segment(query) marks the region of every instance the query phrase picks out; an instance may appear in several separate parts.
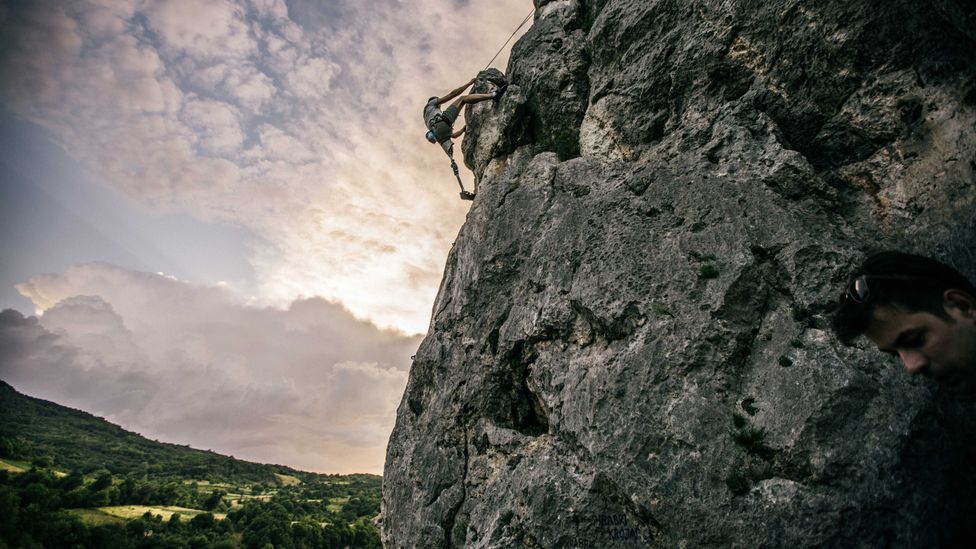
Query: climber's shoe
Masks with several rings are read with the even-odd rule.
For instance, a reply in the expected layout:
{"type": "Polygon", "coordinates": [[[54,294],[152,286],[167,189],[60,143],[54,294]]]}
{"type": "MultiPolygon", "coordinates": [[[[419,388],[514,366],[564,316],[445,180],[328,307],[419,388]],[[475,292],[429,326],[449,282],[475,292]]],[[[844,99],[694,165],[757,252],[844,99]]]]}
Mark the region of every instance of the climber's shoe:
{"type": "Polygon", "coordinates": [[[463,200],[473,201],[475,197],[475,193],[474,193],[467,191],[461,191],[460,194],[460,198],[463,200]]]}
{"type": "Polygon", "coordinates": [[[492,99],[494,102],[498,102],[507,89],[508,85],[507,83],[503,83],[496,88],[492,94],[492,99]]]}

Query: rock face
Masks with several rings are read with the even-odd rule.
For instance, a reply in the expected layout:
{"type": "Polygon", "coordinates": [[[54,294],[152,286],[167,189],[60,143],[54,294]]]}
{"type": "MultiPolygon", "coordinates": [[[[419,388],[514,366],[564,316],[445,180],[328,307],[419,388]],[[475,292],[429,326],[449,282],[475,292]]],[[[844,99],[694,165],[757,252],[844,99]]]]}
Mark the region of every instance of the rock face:
{"type": "MultiPolygon", "coordinates": [[[[470,106],[463,156],[479,182],[478,194],[448,260],[429,332],[416,355],[388,449],[383,494],[383,534],[386,547],[935,547],[961,543],[976,533],[976,408],[946,396],[866,346],[844,348],[828,332],[829,313],[851,268],[870,249],[897,248],[938,256],[976,279],[976,7],[964,0],[826,0],[821,2],[728,0],[536,0],[535,24],[515,46],[506,76],[512,84],[500,103],[470,106]]],[[[475,89],[500,75],[486,71],[475,89]]]]}

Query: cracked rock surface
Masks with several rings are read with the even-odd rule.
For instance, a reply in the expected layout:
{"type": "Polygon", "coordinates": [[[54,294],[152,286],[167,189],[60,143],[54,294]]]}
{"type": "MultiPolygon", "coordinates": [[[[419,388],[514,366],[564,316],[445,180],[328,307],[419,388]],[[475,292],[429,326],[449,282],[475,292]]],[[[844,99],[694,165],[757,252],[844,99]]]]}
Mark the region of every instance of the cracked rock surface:
{"type": "MultiPolygon", "coordinates": [[[[863,344],[847,349],[827,329],[831,307],[853,265],[871,249],[895,248],[937,256],[976,280],[976,7],[964,0],[785,1],[538,0],[534,24],[515,46],[505,77],[511,84],[500,102],[469,106],[463,158],[478,180],[478,196],[449,256],[428,334],[416,355],[388,449],[383,488],[383,536],[386,547],[935,547],[956,545],[976,536],[976,408],[955,400],[863,344]]],[[[486,70],[474,90],[488,90],[502,74],[486,70]]]]}

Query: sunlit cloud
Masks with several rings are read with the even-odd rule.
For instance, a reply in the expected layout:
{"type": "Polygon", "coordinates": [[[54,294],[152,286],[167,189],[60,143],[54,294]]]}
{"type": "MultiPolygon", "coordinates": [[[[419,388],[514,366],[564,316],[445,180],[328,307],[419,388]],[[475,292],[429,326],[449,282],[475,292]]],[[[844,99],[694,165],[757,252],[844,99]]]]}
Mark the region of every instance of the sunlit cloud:
{"type": "Polygon", "coordinates": [[[220,0],[44,0],[15,4],[0,13],[0,97],[11,110],[45,128],[70,153],[102,181],[144,205],[247,227],[259,237],[250,260],[256,270],[258,303],[283,307],[300,296],[320,296],[340,302],[358,317],[413,333],[425,331],[445,256],[466,213],[444,155],[424,140],[420,108],[427,97],[445,92],[473,76],[532,7],[527,0],[458,3],[445,0],[396,1],[220,0]]]}
{"type": "Polygon", "coordinates": [[[201,287],[160,274],[134,272],[103,264],[73,266],[64,273],[37,276],[19,287],[45,313],[37,320],[9,310],[0,315],[0,378],[29,394],[93,412],[148,437],[190,445],[256,461],[288,464],[302,469],[334,473],[382,472],[384,449],[395,419],[395,410],[406,383],[409,358],[420,339],[382,330],[354,318],[344,307],[318,298],[296,301],[287,309],[240,306],[223,286],[201,287]]]}

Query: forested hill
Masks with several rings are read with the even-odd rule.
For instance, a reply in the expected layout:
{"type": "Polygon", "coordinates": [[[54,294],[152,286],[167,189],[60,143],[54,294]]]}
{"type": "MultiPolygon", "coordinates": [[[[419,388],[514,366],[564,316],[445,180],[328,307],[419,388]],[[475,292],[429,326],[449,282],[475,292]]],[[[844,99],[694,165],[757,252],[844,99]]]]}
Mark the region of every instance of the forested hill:
{"type": "Polygon", "coordinates": [[[306,481],[312,474],[277,465],[259,464],[189,447],[152,441],[93,415],[19,393],[6,382],[0,382],[0,457],[44,463],[48,462],[56,468],[86,474],[98,470],[107,470],[116,475],[135,473],[152,478],[189,478],[219,482],[278,485],[281,481],[275,474],[288,475],[306,481]]]}
{"type": "Polygon", "coordinates": [[[246,548],[283,547],[379,549],[381,543],[374,521],[380,510],[381,477],[374,475],[329,475],[304,472],[279,465],[258,464],[183,446],[152,441],[89,414],[18,393],[12,386],[0,382],[0,547],[86,548],[197,547],[246,548]]]}

